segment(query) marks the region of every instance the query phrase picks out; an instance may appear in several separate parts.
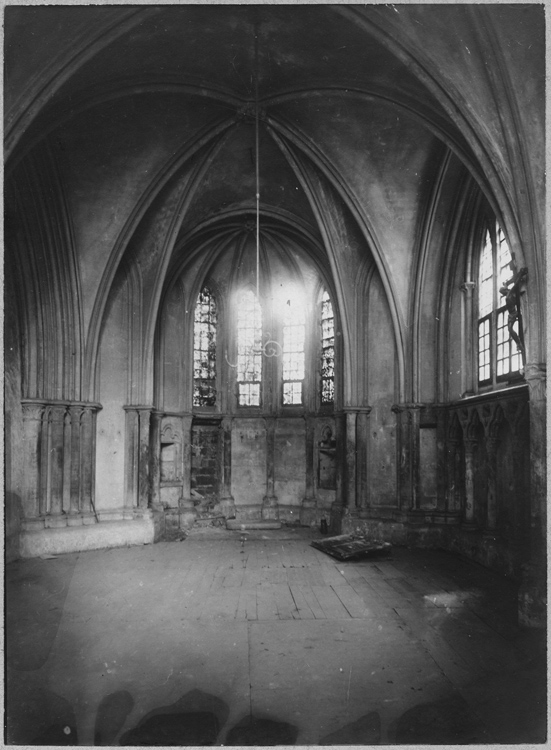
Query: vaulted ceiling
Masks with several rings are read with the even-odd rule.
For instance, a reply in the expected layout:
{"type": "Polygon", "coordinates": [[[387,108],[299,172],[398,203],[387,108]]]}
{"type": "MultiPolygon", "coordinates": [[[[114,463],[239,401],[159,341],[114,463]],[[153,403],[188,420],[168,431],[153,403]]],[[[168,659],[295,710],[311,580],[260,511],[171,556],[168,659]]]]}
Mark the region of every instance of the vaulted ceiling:
{"type": "Polygon", "coordinates": [[[5,46],[6,57],[5,126],[8,174],[39,149],[48,153],[63,186],[82,286],[82,303],[85,326],[102,307],[121,257],[140,242],[154,245],[153,220],[176,210],[168,259],[151,253],[149,263],[176,269],[206,241],[248,233],[255,209],[255,104],[258,100],[261,215],[265,241],[288,243],[291,236],[335,276],[339,262],[352,281],[360,261],[377,264],[402,325],[406,325],[420,240],[444,195],[455,196],[469,174],[505,222],[513,246],[529,254],[536,239],[524,216],[537,212],[544,178],[535,146],[542,132],[543,116],[519,104],[538,100],[543,90],[543,76],[535,75],[530,46],[541,49],[544,40],[537,15],[521,7],[404,5],[198,5],[168,6],[7,6],[5,46]],[[334,236],[328,236],[326,213],[330,213],[334,236]]]}

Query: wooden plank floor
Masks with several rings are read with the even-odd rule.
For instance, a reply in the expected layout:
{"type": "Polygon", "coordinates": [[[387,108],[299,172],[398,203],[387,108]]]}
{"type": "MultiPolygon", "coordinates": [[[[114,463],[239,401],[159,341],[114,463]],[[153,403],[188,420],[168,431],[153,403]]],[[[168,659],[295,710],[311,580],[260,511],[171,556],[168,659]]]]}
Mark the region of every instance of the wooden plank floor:
{"type": "Polygon", "coordinates": [[[433,581],[430,573],[421,580],[411,580],[411,572],[386,559],[340,562],[313,548],[305,541],[248,540],[243,546],[237,538],[211,541],[188,539],[181,547],[182,582],[178,592],[180,606],[185,618],[204,620],[215,618],[245,620],[304,620],[321,619],[342,620],[372,617],[375,610],[411,607],[435,607],[434,603],[426,596],[427,592],[445,592],[433,581]],[[205,558],[202,564],[197,564],[195,552],[200,548],[205,558]]]}

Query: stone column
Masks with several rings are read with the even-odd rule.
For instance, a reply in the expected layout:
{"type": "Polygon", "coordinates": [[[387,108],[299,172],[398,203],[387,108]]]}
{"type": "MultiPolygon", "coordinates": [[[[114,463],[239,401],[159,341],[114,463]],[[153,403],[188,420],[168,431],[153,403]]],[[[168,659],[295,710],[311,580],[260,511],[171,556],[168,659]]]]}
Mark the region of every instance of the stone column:
{"type": "Polygon", "coordinates": [[[124,406],[126,418],[125,431],[125,487],[124,506],[127,508],[135,508],[138,504],[138,462],[139,430],[139,417],[138,412],[133,406],[124,406]]]}
{"type": "Polygon", "coordinates": [[[197,512],[191,494],[191,475],[192,453],[192,428],[193,416],[190,414],[186,414],[181,417],[182,431],[182,497],[180,503],[180,529],[186,529],[192,527],[197,516],[197,512]]]}
{"type": "Polygon", "coordinates": [[[448,463],[446,433],[446,413],[443,407],[440,405],[435,407],[436,421],[437,477],[436,475],[437,493],[437,508],[439,512],[440,520],[444,520],[447,509],[447,469],[448,463]]]}
{"type": "Polygon", "coordinates": [[[317,523],[317,503],[314,492],[314,450],[315,420],[312,415],[308,414],[305,417],[305,451],[306,471],[305,484],[306,482],[305,495],[301,504],[300,515],[300,524],[303,526],[315,526],[317,523]]]}
{"type": "Polygon", "coordinates": [[[519,624],[531,627],[546,627],[546,595],[547,591],[546,572],[546,523],[547,514],[546,447],[546,367],[542,364],[527,363],[525,370],[525,378],[529,387],[530,461],[530,558],[524,568],[519,594],[519,624]]]}
{"type": "Polygon", "coordinates": [[[356,468],[357,488],[356,498],[360,516],[367,516],[368,509],[370,505],[370,491],[368,479],[368,460],[369,428],[371,408],[370,406],[358,408],[357,427],[357,464],[356,468]]]}
{"type": "Polygon", "coordinates": [[[472,395],[474,392],[474,384],[473,353],[474,349],[473,334],[473,323],[474,319],[473,300],[473,294],[475,286],[475,282],[471,281],[466,281],[460,286],[463,296],[461,310],[461,340],[462,344],[461,357],[461,389],[463,395],[472,395]]]}
{"type": "Polygon", "coordinates": [[[223,515],[227,518],[236,518],[236,513],[235,502],[231,492],[231,473],[232,451],[231,447],[232,435],[232,417],[224,417],[220,423],[219,436],[219,460],[218,473],[220,485],[219,490],[219,504],[223,515]]]}
{"type": "Polygon", "coordinates": [[[139,448],[138,471],[138,507],[142,510],[148,509],[150,496],[150,478],[149,474],[150,466],[150,431],[151,407],[139,407],[139,448]]]}
{"type": "Polygon", "coordinates": [[[40,466],[39,476],[40,480],[39,491],[39,497],[40,515],[45,516],[50,512],[51,488],[49,480],[50,446],[51,448],[50,421],[50,416],[51,406],[45,403],[45,408],[42,417],[39,466],[40,466]]]}
{"type": "Polygon", "coordinates": [[[412,489],[411,510],[415,511],[420,510],[421,491],[420,468],[420,405],[413,404],[409,407],[411,415],[410,430],[411,452],[412,474],[412,489]]]}
{"type": "Polygon", "coordinates": [[[465,467],[465,522],[468,524],[474,524],[474,452],[476,447],[477,441],[471,438],[466,438],[464,441],[465,467]]]}
{"type": "Polygon", "coordinates": [[[275,492],[275,437],[276,417],[265,417],[266,431],[266,494],[263,499],[262,510],[262,518],[266,520],[279,520],[279,514],[278,501],[275,492]]]}
{"type": "Polygon", "coordinates": [[[42,422],[45,410],[45,404],[33,401],[22,401],[24,439],[23,454],[24,469],[23,476],[23,494],[22,503],[24,515],[28,518],[36,518],[43,513],[40,500],[41,476],[42,422]]]}
{"type": "Polygon", "coordinates": [[[64,431],[66,406],[57,404],[50,407],[50,440],[49,465],[50,503],[50,516],[59,517],[56,519],[51,519],[48,525],[66,525],[64,518],[62,524],[60,518],[63,507],[64,450],[64,431]]]}
{"type": "Polygon", "coordinates": [[[485,443],[487,462],[487,474],[486,497],[487,504],[486,511],[486,529],[493,535],[497,526],[497,464],[498,433],[503,417],[503,411],[498,403],[484,405],[479,411],[479,417],[484,426],[485,434],[485,443]]]}
{"type": "Polygon", "coordinates": [[[152,411],[150,419],[150,462],[149,471],[151,499],[151,506],[157,509],[161,508],[160,491],[160,455],[162,414],[157,411],[152,411]]]}
{"type": "Polygon", "coordinates": [[[412,500],[411,453],[410,438],[409,440],[410,431],[411,413],[405,411],[405,405],[399,404],[392,405],[392,410],[396,415],[397,424],[396,430],[398,477],[398,488],[399,504],[401,511],[405,511],[411,507],[412,500]]]}
{"type": "Polygon", "coordinates": [[[465,465],[464,470],[465,505],[464,522],[469,526],[474,526],[474,486],[475,470],[474,457],[477,444],[476,435],[476,431],[478,423],[478,416],[475,407],[463,408],[459,410],[458,417],[462,428],[463,436],[464,458],[465,465]]]}
{"type": "Polygon", "coordinates": [[[345,499],[344,495],[345,487],[344,482],[345,454],[344,456],[346,437],[346,421],[344,413],[338,413],[334,414],[335,422],[336,460],[336,497],[331,509],[331,533],[340,534],[342,517],[345,509],[345,499]]]}
{"type": "Polygon", "coordinates": [[[497,467],[496,463],[497,459],[497,449],[499,442],[496,436],[491,436],[486,438],[486,451],[488,464],[487,489],[487,514],[486,525],[489,532],[494,532],[497,527],[497,467]]]}
{"type": "Polygon", "coordinates": [[[356,432],[357,424],[357,413],[355,409],[345,409],[346,432],[345,481],[344,504],[349,513],[355,513],[357,503],[356,482],[357,456],[357,436],[356,432]]]}
{"type": "Polygon", "coordinates": [[[447,467],[446,511],[452,513],[460,511],[461,504],[460,495],[460,484],[461,480],[460,467],[460,437],[457,435],[449,435],[447,439],[447,467]]]}
{"type": "Polygon", "coordinates": [[[503,402],[503,409],[510,427],[513,458],[514,491],[519,501],[515,505],[513,522],[516,530],[515,536],[523,557],[526,559],[530,544],[529,532],[530,526],[530,486],[526,476],[527,472],[526,460],[529,454],[529,443],[528,406],[526,401],[516,401],[503,402]]]}
{"type": "Polygon", "coordinates": [[[71,415],[69,405],[67,405],[64,418],[64,438],[63,453],[64,457],[63,474],[63,492],[62,507],[67,519],[70,512],[71,471],[71,442],[72,438],[71,415]]]}
{"type": "Polygon", "coordinates": [[[70,405],[69,412],[71,423],[70,464],[70,481],[69,515],[68,524],[73,525],[76,521],[76,517],[80,514],[81,504],[81,421],[84,411],[83,405],[70,405]]]}
{"type": "MultiPolygon", "coordinates": [[[[93,513],[94,509],[94,486],[95,452],[95,407],[90,405],[85,404],[81,422],[82,426],[81,433],[81,509],[82,513],[87,514],[93,513]]],[[[90,522],[95,522],[95,518],[91,518],[90,522]]]]}

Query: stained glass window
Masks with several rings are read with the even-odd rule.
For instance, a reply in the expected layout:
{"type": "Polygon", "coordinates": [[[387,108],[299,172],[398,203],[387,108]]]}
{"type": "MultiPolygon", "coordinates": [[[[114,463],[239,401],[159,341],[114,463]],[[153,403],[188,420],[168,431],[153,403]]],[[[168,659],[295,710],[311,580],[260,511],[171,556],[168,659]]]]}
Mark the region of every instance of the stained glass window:
{"type": "Polygon", "coordinates": [[[323,292],[321,304],[321,404],[329,404],[334,402],[335,351],[334,338],[334,316],[332,304],[328,292],[323,292]]]}
{"type": "Polygon", "coordinates": [[[209,289],[206,287],[199,293],[195,309],[194,324],[194,383],[193,406],[214,406],[216,402],[216,337],[217,317],[216,304],[214,298],[209,289]]]}
{"type": "Polygon", "coordinates": [[[283,369],[283,405],[300,405],[303,401],[303,382],[305,374],[305,314],[302,300],[297,296],[287,300],[284,306],[283,321],[283,345],[282,349],[283,369]]]}
{"type": "Polygon", "coordinates": [[[260,305],[256,296],[251,290],[244,290],[239,296],[237,302],[237,366],[238,402],[240,406],[260,406],[262,369],[262,319],[260,305]]]}
{"type": "MultiPolygon", "coordinates": [[[[511,279],[514,273],[512,258],[509,246],[501,227],[496,223],[490,228],[486,229],[479,262],[478,305],[478,382],[483,385],[491,383],[493,379],[505,379],[512,374],[518,372],[521,366],[521,358],[515,343],[511,338],[508,327],[508,312],[505,305],[505,298],[499,291],[507,281],[511,279]]],[[[514,324],[513,328],[518,334],[518,321],[514,324]]]]}

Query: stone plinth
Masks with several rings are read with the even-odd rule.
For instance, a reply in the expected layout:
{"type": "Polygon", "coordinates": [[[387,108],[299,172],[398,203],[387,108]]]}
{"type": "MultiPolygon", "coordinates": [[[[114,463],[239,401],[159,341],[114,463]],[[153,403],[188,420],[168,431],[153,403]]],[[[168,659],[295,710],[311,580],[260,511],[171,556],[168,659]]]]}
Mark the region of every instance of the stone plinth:
{"type": "Polygon", "coordinates": [[[22,532],[20,543],[20,554],[22,558],[28,558],[90,550],[131,545],[137,545],[153,543],[154,539],[154,524],[150,514],[144,514],[144,516],[130,521],[109,521],[97,523],[93,525],[69,526],[62,528],[44,528],[40,530],[22,532]]]}

